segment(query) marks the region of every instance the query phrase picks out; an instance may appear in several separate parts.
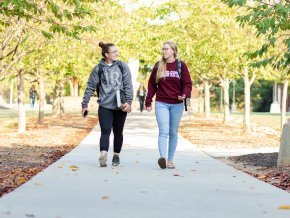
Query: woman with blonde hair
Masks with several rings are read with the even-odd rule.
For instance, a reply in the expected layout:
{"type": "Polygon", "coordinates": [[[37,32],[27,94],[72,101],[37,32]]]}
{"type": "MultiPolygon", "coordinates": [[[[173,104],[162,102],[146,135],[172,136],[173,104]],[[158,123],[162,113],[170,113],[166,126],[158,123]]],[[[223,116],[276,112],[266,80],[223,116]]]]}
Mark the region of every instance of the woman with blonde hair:
{"type": "Polygon", "coordinates": [[[184,62],[177,59],[178,53],[177,47],[172,41],[168,41],[163,44],[162,51],[162,57],[160,61],[155,64],[148,83],[148,91],[145,103],[147,111],[151,112],[152,99],[156,93],[155,106],[155,113],[159,129],[158,144],[160,158],[158,159],[158,163],[161,169],[174,169],[173,159],[178,141],[178,131],[179,125],[183,112],[183,101],[190,96],[192,88],[192,83],[187,66],[184,62]],[[167,152],[167,146],[168,148],[168,155],[167,152]]]}

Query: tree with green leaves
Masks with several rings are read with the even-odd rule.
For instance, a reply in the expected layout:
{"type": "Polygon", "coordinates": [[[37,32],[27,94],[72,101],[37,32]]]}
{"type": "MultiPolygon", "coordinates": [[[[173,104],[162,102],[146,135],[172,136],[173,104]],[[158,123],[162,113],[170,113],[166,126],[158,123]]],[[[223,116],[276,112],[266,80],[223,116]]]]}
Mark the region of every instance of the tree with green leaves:
{"type": "MultiPolygon", "coordinates": [[[[26,20],[26,26],[32,29],[36,29],[41,32],[44,36],[48,38],[52,38],[56,33],[61,33],[73,37],[78,38],[80,33],[81,32],[89,30],[95,30],[95,26],[83,26],[77,23],[73,24],[70,22],[76,19],[82,20],[88,15],[90,15],[91,11],[86,5],[83,1],[77,0],[47,0],[43,1],[39,0],[35,1],[23,0],[17,0],[13,1],[9,0],[4,0],[0,2],[0,10],[1,20],[0,25],[6,26],[10,26],[9,18],[16,20],[26,20]],[[36,26],[32,24],[43,24],[47,27],[36,26]]],[[[90,1],[88,0],[84,2],[98,2],[96,1],[90,1]]]]}
{"type": "Polygon", "coordinates": [[[258,49],[247,53],[248,58],[253,59],[251,66],[259,68],[259,67],[264,66],[271,65],[274,69],[278,69],[282,71],[281,76],[283,83],[283,91],[281,120],[282,126],[285,122],[286,102],[287,90],[290,71],[289,63],[290,65],[290,36],[289,32],[290,28],[290,4],[289,0],[271,1],[258,0],[254,1],[238,0],[222,0],[225,2],[231,7],[238,6],[242,6],[242,10],[246,9],[243,14],[237,17],[238,20],[244,27],[246,24],[254,27],[257,32],[257,37],[264,36],[265,39],[263,45],[258,49]]]}
{"type": "Polygon", "coordinates": [[[0,78],[3,78],[7,76],[13,76],[14,72],[16,72],[18,79],[18,95],[19,123],[18,132],[24,132],[26,124],[25,119],[25,110],[23,105],[24,99],[24,81],[23,77],[25,73],[25,69],[23,63],[23,58],[32,52],[35,47],[23,49],[25,42],[29,36],[34,34],[31,32],[38,32],[48,39],[50,39],[56,34],[61,34],[76,38],[78,38],[81,32],[95,30],[94,26],[83,26],[81,20],[85,18],[90,14],[90,10],[80,1],[66,1],[68,0],[60,1],[15,1],[5,0],[0,2],[0,35],[1,43],[0,66],[0,78]],[[79,22],[75,22],[77,18],[79,22]]]}

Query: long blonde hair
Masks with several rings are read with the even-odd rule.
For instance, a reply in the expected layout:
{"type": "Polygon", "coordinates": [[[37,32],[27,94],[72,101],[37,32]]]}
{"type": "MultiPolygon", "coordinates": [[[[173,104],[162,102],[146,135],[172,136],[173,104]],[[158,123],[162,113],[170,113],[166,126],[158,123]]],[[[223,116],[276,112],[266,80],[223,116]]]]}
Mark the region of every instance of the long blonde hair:
{"type": "MultiPolygon", "coordinates": [[[[158,63],[158,67],[156,77],[156,82],[157,84],[160,80],[160,79],[164,78],[165,80],[166,74],[165,76],[166,72],[166,61],[163,56],[162,58],[158,63]]],[[[177,59],[178,54],[178,50],[176,44],[175,44],[171,41],[165,41],[167,42],[163,43],[163,47],[166,43],[167,44],[171,47],[174,52],[174,58],[177,59]]]]}

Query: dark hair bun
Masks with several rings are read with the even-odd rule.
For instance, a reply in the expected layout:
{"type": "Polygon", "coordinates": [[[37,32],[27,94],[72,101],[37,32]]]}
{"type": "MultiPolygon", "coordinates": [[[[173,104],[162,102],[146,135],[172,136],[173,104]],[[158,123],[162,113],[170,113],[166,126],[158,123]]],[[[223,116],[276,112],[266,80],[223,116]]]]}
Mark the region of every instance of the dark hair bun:
{"type": "Polygon", "coordinates": [[[101,42],[99,43],[99,47],[103,48],[104,44],[105,43],[101,42]]]}

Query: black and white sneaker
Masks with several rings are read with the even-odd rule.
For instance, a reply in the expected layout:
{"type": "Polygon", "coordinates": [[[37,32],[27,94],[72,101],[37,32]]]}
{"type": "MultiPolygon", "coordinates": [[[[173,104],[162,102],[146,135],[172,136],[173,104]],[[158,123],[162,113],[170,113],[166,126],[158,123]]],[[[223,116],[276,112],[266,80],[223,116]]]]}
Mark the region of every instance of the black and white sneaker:
{"type": "Polygon", "coordinates": [[[118,166],[120,163],[120,159],[118,155],[114,155],[112,161],[112,165],[114,166],[118,166]]]}

